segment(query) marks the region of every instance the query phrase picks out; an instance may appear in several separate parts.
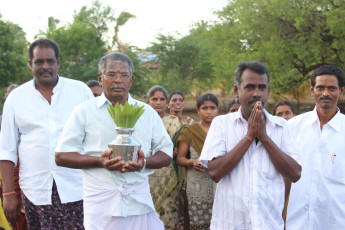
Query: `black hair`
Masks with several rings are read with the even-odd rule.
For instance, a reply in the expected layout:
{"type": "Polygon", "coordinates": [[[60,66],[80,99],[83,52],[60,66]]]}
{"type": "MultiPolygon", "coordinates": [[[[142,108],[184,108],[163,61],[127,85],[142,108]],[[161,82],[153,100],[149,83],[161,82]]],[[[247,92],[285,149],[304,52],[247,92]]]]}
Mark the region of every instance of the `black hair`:
{"type": "Polygon", "coordinates": [[[96,86],[100,86],[99,82],[95,80],[90,80],[86,82],[86,85],[90,88],[92,88],[96,86]]]}
{"type": "Polygon", "coordinates": [[[169,104],[172,98],[175,94],[181,95],[184,101],[184,95],[179,91],[173,91],[173,92],[169,94],[168,98],[168,102],[169,104]]]}
{"type": "Polygon", "coordinates": [[[266,67],[261,63],[257,61],[248,61],[246,62],[242,62],[238,63],[237,68],[235,73],[235,77],[234,79],[235,85],[239,87],[241,82],[241,77],[244,70],[249,69],[259,74],[266,74],[267,76],[268,85],[270,83],[270,79],[268,71],[266,67]]]}
{"type": "Polygon", "coordinates": [[[293,114],[295,114],[294,110],[294,106],[288,101],[280,101],[276,103],[273,109],[273,115],[276,115],[276,110],[279,106],[284,105],[288,105],[290,108],[293,114]]]}
{"type": "Polygon", "coordinates": [[[338,84],[341,89],[345,84],[345,80],[343,71],[341,68],[331,65],[324,65],[314,70],[311,76],[311,86],[314,87],[315,87],[315,85],[316,77],[322,75],[334,75],[336,76],[338,80],[338,84]]]}
{"type": "Polygon", "coordinates": [[[148,90],[147,95],[147,100],[149,100],[155,93],[155,92],[159,91],[163,93],[163,94],[167,101],[167,99],[168,99],[166,90],[161,86],[157,85],[152,87],[148,90]]]}
{"type": "Polygon", "coordinates": [[[33,57],[33,52],[34,48],[38,46],[39,47],[49,47],[53,49],[54,50],[56,59],[59,59],[59,55],[60,53],[58,44],[54,41],[50,39],[45,38],[43,39],[39,39],[33,42],[30,46],[28,52],[30,61],[31,60],[35,57],[33,57]]]}
{"type": "Polygon", "coordinates": [[[217,107],[218,109],[218,101],[217,97],[213,94],[209,93],[206,93],[202,94],[202,95],[198,97],[197,102],[197,108],[200,109],[201,105],[206,101],[212,101],[217,107]]]}
{"type": "Polygon", "coordinates": [[[237,98],[235,98],[231,100],[230,101],[228,105],[227,111],[229,111],[229,110],[233,104],[240,104],[239,101],[239,99],[237,98]]]}

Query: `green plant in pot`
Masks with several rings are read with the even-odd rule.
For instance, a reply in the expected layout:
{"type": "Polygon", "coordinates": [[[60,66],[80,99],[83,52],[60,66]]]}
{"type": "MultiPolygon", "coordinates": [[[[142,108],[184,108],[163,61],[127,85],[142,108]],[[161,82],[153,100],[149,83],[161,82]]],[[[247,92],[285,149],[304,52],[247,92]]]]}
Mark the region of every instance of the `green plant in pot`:
{"type": "Polygon", "coordinates": [[[137,157],[138,157],[137,153],[140,148],[140,144],[132,138],[132,134],[134,131],[134,127],[137,121],[144,112],[144,106],[139,107],[137,103],[131,106],[127,101],[123,106],[116,102],[115,106],[109,105],[107,108],[110,115],[116,126],[117,135],[115,139],[110,143],[108,145],[109,148],[113,149],[113,152],[110,158],[113,158],[121,155],[121,159],[126,162],[130,161],[137,162],[137,157]]]}

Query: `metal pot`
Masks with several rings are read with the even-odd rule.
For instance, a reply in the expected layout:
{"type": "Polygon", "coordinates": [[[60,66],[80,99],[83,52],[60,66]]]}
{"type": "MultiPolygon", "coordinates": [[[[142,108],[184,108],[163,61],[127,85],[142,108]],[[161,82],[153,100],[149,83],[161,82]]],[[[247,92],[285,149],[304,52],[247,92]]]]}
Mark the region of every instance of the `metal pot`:
{"type": "Polygon", "coordinates": [[[117,133],[115,140],[108,144],[108,148],[113,149],[113,153],[110,156],[110,158],[121,156],[121,159],[125,161],[126,163],[129,161],[137,162],[138,154],[138,150],[140,150],[140,144],[136,141],[131,136],[135,129],[131,128],[126,128],[118,127],[114,129],[116,129],[117,133]]]}

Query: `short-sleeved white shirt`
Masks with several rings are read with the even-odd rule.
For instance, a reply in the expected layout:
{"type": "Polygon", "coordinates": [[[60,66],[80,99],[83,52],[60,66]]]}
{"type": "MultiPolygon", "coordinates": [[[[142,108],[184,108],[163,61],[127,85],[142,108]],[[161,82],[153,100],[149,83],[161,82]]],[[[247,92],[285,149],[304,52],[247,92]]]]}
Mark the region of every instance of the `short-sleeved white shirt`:
{"type": "Polygon", "coordinates": [[[341,114],[339,110],[336,114],[328,123],[324,125],[321,132],[320,123],[316,109],[295,117],[289,120],[295,138],[295,142],[301,151],[300,162],[302,168],[302,172],[300,180],[292,185],[291,189],[287,214],[286,230],[308,229],[313,230],[336,229],[345,229],[345,115],[341,114]]]}
{"type": "MultiPolygon", "coordinates": [[[[238,164],[233,170],[222,178],[217,185],[216,193],[212,212],[211,229],[284,229],[284,223],[282,219],[282,214],[284,203],[284,192],[285,190],[283,177],[275,168],[269,157],[267,152],[261,142],[256,143],[255,139],[247,151],[238,164]]],[[[232,149],[246,136],[248,128],[248,122],[242,117],[241,108],[237,112],[219,116],[214,119],[207,135],[200,159],[201,164],[207,167],[208,161],[226,154],[232,149]]],[[[285,153],[296,157],[296,151],[293,147],[290,132],[284,119],[270,115],[264,110],[266,118],[266,131],[268,135],[279,148],[285,153]]]]}
{"type": "MultiPolygon", "coordinates": [[[[108,149],[108,144],[114,140],[117,134],[115,129],[116,127],[107,110],[107,106],[111,104],[107,98],[102,93],[102,95],[80,105],[74,110],[65,127],[56,149],[56,152],[76,152],[87,155],[94,156],[100,156],[102,152],[108,149]]],[[[158,151],[161,151],[172,157],[173,145],[160,117],[156,111],[150,106],[145,103],[134,99],[129,94],[127,103],[132,104],[138,103],[139,106],[144,105],[144,112],[135,125],[132,136],[140,145],[146,157],[153,155],[158,151]]],[[[146,181],[148,184],[148,176],[155,171],[152,169],[146,169],[142,172],[134,172],[120,173],[116,171],[110,171],[104,168],[91,168],[87,169],[82,169],[84,173],[102,182],[113,186],[114,188],[123,185],[135,185],[146,181]]],[[[146,208],[139,210],[139,203],[134,201],[128,202],[121,202],[121,206],[115,207],[119,216],[136,215],[141,215],[148,211],[146,208]],[[129,212],[125,210],[134,210],[129,212]]],[[[84,181],[85,184],[90,182],[84,181]]]]}
{"type": "Polygon", "coordinates": [[[26,197],[35,205],[50,205],[53,180],[55,180],[60,198],[63,203],[78,201],[82,199],[82,174],[81,170],[62,167],[57,166],[55,162],[55,148],[64,126],[69,116],[74,108],[81,103],[94,97],[91,91],[87,85],[81,82],[59,76],[58,84],[53,88],[53,92],[50,105],[48,102],[35,87],[35,79],[25,83],[14,90],[10,93],[5,103],[3,113],[2,128],[0,136],[0,160],[8,160],[17,163],[17,151],[19,155],[20,165],[19,183],[22,190],[26,197]]]}

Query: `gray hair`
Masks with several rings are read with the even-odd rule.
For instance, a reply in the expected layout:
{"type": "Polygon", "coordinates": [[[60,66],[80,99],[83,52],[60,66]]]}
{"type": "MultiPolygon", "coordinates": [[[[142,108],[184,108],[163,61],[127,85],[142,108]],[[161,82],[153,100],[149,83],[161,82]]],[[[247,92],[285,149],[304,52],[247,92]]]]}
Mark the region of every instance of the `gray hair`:
{"type": "Polygon", "coordinates": [[[132,61],[127,55],[120,53],[114,52],[116,53],[111,53],[102,57],[99,62],[98,65],[98,69],[100,74],[103,74],[105,70],[105,66],[108,59],[115,61],[123,62],[127,62],[130,68],[130,74],[132,75],[134,71],[134,66],[132,61]]]}
{"type": "Polygon", "coordinates": [[[17,88],[19,85],[17,84],[11,84],[7,87],[6,91],[4,100],[5,99],[6,101],[6,99],[13,89],[17,88]]]}

